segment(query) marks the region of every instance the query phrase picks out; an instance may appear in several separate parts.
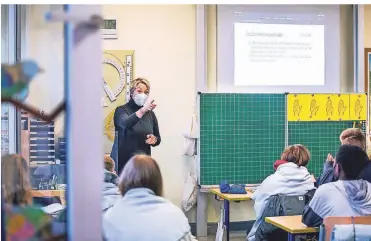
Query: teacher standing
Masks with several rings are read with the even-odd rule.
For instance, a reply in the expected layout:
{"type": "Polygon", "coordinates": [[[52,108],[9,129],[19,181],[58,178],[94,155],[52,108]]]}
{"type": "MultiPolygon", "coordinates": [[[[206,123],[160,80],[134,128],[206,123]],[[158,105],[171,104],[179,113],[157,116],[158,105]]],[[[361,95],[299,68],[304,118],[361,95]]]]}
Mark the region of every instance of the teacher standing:
{"type": "Polygon", "coordinates": [[[138,78],[133,81],[133,84],[130,90],[130,100],[125,104],[116,108],[114,115],[114,122],[115,130],[118,136],[117,141],[114,145],[112,152],[117,148],[118,152],[118,171],[121,172],[123,168],[130,158],[136,154],[143,153],[141,154],[151,155],[151,146],[156,146],[160,144],[161,140],[157,119],[153,110],[156,106],[153,100],[149,102],[148,97],[150,91],[150,87],[149,83],[146,79],[138,78]]]}

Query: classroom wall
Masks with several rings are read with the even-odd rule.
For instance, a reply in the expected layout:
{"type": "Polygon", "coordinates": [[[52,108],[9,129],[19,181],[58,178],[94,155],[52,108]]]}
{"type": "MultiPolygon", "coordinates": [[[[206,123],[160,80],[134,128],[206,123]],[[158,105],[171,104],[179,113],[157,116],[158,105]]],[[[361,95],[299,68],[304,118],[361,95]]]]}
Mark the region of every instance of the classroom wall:
{"type": "MultiPolygon", "coordinates": [[[[25,5],[25,15],[22,21],[22,38],[21,49],[22,59],[31,59],[36,60],[41,67],[45,70],[45,73],[40,74],[32,81],[27,102],[32,105],[39,108],[47,113],[52,111],[64,98],[63,49],[63,23],[47,23],[44,19],[45,13],[52,9],[57,10],[62,10],[61,5],[25,5]]],[[[56,118],[55,129],[55,134],[57,138],[64,135],[64,115],[62,114],[56,118]]]]}
{"type": "Polygon", "coordinates": [[[365,48],[371,48],[371,4],[366,4],[368,5],[364,5],[364,42],[365,48]]]}

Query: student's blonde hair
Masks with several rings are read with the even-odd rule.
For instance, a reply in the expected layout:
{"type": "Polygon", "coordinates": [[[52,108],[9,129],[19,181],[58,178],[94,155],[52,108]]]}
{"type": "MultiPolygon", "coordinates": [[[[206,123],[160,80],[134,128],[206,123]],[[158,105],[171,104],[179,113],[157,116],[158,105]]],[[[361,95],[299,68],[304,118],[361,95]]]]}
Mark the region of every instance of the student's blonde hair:
{"type": "Polygon", "coordinates": [[[3,195],[4,200],[6,204],[17,205],[31,205],[32,203],[31,187],[30,180],[30,174],[28,164],[24,158],[19,155],[14,154],[12,155],[8,155],[2,156],[1,161],[1,180],[3,195]]]}
{"type": "Polygon", "coordinates": [[[308,163],[310,159],[310,153],[308,149],[304,146],[300,144],[296,144],[288,147],[284,150],[281,156],[281,160],[294,163],[298,165],[299,166],[306,166],[308,163]]]}
{"type": "Polygon", "coordinates": [[[357,146],[363,149],[364,151],[366,148],[366,140],[365,136],[361,130],[357,128],[348,128],[342,132],[339,138],[341,142],[342,145],[348,145],[357,146]]]}
{"type": "Polygon", "coordinates": [[[108,155],[104,155],[104,165],[106,170],[110,172],[114,172],[115,168],[115,163],[112,158],[108,155]]]}
{"type": "Polygon", "coordinates": [[[145,155],[135,155],[127,162],[120,176],[119,184],[119,188],[123,196],[131,189],[140,188],[147,188],[153,191],[155,195],[159,196],[163,196],[163,181],[160,169],[157,163],[154,159],[149,156],[145,155]]]}

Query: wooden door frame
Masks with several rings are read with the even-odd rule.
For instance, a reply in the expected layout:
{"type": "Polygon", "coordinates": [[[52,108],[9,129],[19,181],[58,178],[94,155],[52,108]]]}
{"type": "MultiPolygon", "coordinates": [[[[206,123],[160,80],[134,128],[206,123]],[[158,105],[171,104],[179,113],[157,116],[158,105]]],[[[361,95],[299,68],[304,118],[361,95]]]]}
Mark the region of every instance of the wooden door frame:
{"type": "Polygon", "coordinates": [[[370,72],[369,68],[371,68],[367,65],[369,65],[368,60],[368,55],[371,54],[371,48],[365,48],[364,51],[364,80],[365,92],[369,93],[369,70],[370,72]]]}

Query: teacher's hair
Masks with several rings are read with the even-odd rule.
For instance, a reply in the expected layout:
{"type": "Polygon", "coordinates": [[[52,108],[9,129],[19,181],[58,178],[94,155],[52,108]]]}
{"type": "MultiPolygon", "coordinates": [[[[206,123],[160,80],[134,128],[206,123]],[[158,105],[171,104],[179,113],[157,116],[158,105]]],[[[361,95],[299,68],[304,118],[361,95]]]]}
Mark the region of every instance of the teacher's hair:
{"type": "Polygon", "coordinates": [[[149,93],[150,91],[150,84],[148,80],[144,78],[137,78],[133,80],[130,87],[130,96],[132,95],[136,88],[138,84],[144,84],[147,88],[149,93]]]}
{"type": "Polygon", "coordinates": [[[120,176],[119,183],[119,188],[123,196],[131,189],[140,188],[147,188],[151,190],[158,196],[163,196],[163,181],[160,169],[157,163],[154,159],[149,156],[145,155],[135,155],[127,162],[120,176]]]}
{"type": "Polygon", "coordinates": [[[32,205],[32,200],[31,189],[29,168],[26,160],[20,155],[13,154],[11,155],[6,155],[1,157],[1,173],[2,195],[5,203],[13,205],[32,205]]]}

